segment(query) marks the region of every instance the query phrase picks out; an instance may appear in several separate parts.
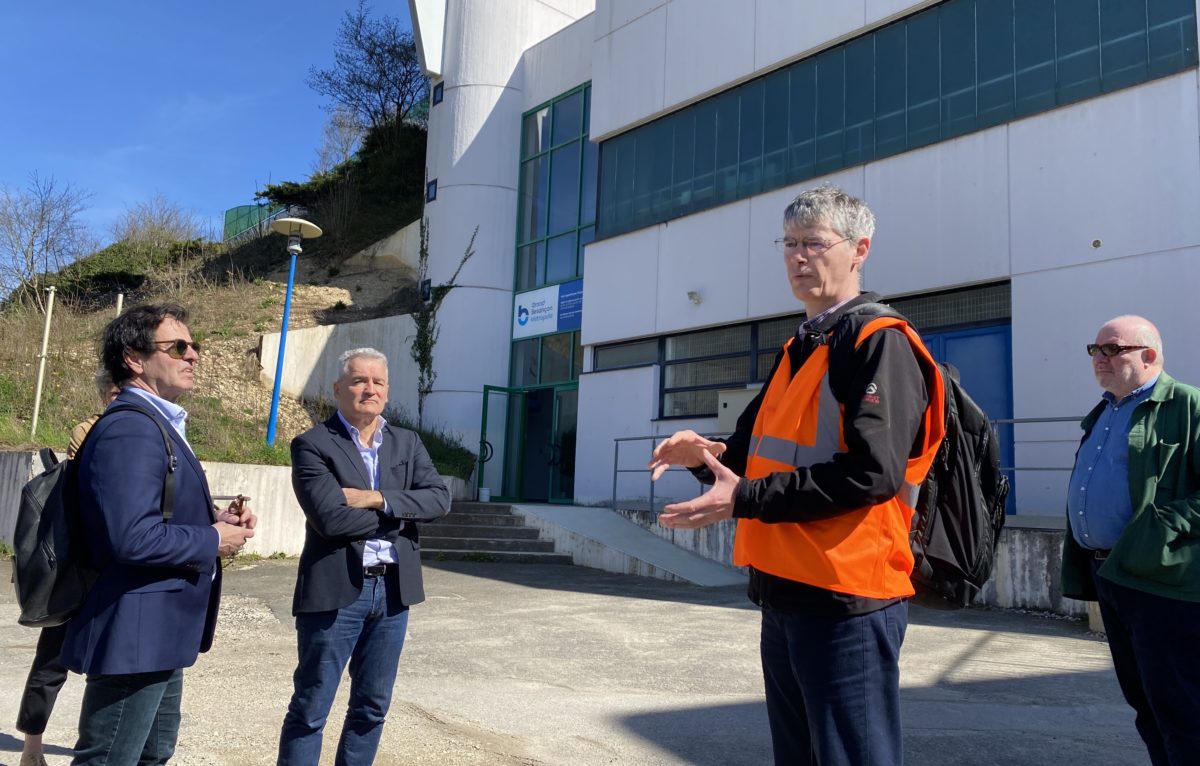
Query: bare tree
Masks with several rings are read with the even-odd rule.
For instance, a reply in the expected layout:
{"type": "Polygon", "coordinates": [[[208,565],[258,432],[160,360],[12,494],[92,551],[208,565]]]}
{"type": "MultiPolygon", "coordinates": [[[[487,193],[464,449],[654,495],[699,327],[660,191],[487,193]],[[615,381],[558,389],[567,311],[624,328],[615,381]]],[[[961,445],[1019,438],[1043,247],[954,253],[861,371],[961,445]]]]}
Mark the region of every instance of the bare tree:
{"type": "Polygon", "coordinates": [[[202,234],[202,227],[196,216],[157,193],[149,200],[127,208],[121,218],[111,226],[113,241],[147,245],[160,248],[176,242],[186,242],[200,238],[202,234]]]}
{"type": "Polygon", "coordinates": [[[0,286],[6,294],[14,292],[44,310],[43,285],[47,274],[55,272],[87,252],[95,244],[80,217],[87,205],[90,194],[69,184],[59,185],[52,177],[44,179],[34,172],[25,188],[16,190],[0,186],[0,286]]]}
{"type": "Polygon", "coordinates": [[[337,166],[345,163],[351,159],[360,146],[365,131],[362,123],[355,114],[342,105],[332,110],[323,130],[322,141],[312,168],[312,174],[317,175],[328,172],[337,166]]]}
{"type": "Polygon", "coordinates": [[[360,0],[356,11],[347,11],[340,25],[335,42],[334,65],[328,69],[310,68],[308,82],[309,86],[355,116],[363,127],[375,128],[392,123],[399,123],[424,113],[416,108],[426,100],[428,92],[428,80],[420,64],[413,35],[403,29],[396,18],[385,15],[377,19],[368,18],[371,10],[364,0],[360,0]]]}

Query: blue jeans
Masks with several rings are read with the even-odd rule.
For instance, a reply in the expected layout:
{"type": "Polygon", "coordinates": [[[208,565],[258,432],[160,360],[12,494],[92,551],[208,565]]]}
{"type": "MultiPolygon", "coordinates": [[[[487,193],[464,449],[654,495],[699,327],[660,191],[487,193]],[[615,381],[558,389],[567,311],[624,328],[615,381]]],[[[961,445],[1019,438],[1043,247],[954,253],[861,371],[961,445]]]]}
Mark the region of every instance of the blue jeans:
{"type": "Polygon", "coordinates": [[[282,728],[278,759],[279,766],[316,766],[320,757],[323,729],[345,668],[349,661],[351,685],[348,708],[335,759],[336,766],[359,766],[373,763],[390,702],[406,631],[409,611],[393,598],[394,607],[388,608],[386,577],[365,578],[361,594],[353,604],[338,610],[297,615],[298,664],[294,674],[294,691],[282,728]]]}
{"type": "Polygon", "coordinates": [[[767,705],[775,762],[778,766],[804,764],[827,766],[887,765],[903,763],[899,694],[899,656],[907,626],[908,603],[903,601],[881,610],[859,616],[825,617],[786,613],[766,608],[762,610],[761,650],[767,705]]]}
{"type": "Polygon", "coordinates": [[[1136,712],[1135,725],[1147,747],[1151,762],[1156,766],[1177,766],[1196,763],[1200,753],[1200,670],[1195,658],[1196,649],[1200,644],[1200,604],[1162,597],[1121,586],[1094,574],[1102,562],[1096,561],[1093,565],[1093,574],[1102,618],[1118,681],[1127,702],[1136,712]]]}
{"type": "Polygon", "coordinates": [[[106,675],[91,674],[87,676],[79,723],[79,736],[72,765],[93,764],[97,766],[152,766],[166,763],[174,753],[180,722],[183,670],[177,669],[140,674],[106,675]]]}

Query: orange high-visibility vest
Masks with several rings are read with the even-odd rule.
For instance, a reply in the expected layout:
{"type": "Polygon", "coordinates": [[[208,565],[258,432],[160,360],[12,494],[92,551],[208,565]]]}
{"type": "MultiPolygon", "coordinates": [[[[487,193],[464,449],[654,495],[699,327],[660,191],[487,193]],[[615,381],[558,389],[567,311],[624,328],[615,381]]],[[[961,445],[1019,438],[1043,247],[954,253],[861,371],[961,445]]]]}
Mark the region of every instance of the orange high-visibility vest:
{"type": "MultiPolygon", "coordinates": [[[[894,499],[852,510],[828,519],[791,523],[766,523],[750,519],[738,519],[733,558],[735,566],[752,566],[759,571],[837,592],[872,598],[884,599],[914,595],[910,579],[914,561],[908,538],[919,488],[929,470],[944,434],[945,391],[934,361],[917,334],[904,321],[894,317],[878,317],[863,326],[856,340],[856,348],[875,332],[892,327],[904,332],[924,369],[935,372],[926,379],[933,383],[923,420],[920,456],[907,459],[904,484],[894,499]]],[[[787,347],[777,370],[770,382],[756,419],[748,453],[745,477],[752,480],[832,460],[833,455],[847,450],[843,435],[843,407],[837,402],[829,385],[829,346],[818,346],[793,377],[787,347]]],[[[904,392],[889,391],[886,395],[897,396],[904,392]]]]}

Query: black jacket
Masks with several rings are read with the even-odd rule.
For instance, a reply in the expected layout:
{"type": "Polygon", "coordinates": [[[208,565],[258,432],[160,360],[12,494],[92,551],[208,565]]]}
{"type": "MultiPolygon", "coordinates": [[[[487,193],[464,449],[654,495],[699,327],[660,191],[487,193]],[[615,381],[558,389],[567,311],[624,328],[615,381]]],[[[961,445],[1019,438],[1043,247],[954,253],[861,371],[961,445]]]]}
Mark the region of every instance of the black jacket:
{"type": "Polygon", "coordinates": [[[292,482],[297,499],[307,518],[305,543],[300,557],[292,614],[329,611],[345,607],[359,597],[363,582],[363,553],[365,540],[384,539],[394,544],[398,564],[390,575],[405,606],[424,601],[418,529],[413,521],[433,521],[449,511],[450,495],[416,433],[387,425],[379,452],[380,480],[378,490],[384,495],[390,512],[346,506],[342,488],[373,489],[362,460],[338,414],[292,440],[292,482]]]}

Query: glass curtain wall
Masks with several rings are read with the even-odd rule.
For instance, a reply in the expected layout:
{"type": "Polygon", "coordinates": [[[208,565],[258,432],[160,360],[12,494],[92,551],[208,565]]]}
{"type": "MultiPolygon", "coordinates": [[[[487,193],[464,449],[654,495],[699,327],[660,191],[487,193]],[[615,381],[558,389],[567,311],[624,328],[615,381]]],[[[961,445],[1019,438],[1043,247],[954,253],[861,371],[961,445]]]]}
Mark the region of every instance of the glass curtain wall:
{"type": "MultiPolygon", "coordinates": [[[[599,236],[608,237],[993,126],[1195,67],[1198,61],[1195,0],[949,0],[603,142],[600,152],[599,236]]],[[[527,256],[532,280],[538,254],[527,256]]]]}

